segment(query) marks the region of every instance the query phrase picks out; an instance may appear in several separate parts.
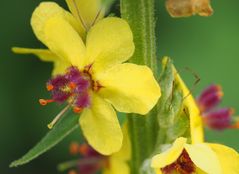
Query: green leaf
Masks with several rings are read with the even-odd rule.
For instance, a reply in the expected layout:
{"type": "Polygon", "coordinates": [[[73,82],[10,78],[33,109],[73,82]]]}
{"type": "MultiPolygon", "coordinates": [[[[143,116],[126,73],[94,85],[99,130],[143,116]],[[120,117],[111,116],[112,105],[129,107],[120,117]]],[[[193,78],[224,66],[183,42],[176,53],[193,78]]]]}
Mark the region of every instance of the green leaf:
{"type": "Polygon", "coordinates": [[[53,147],[66,137],[68,135],[76,129],[78,128],[78,121],[79,117],[75,115],[71,114],[72,115],[65,115],[53,128],[53,129],[49,131],[45,137],[34,147],[29,151],[21,158],[17,160],[12,162],[10,165],[10,167],[16,167],[27,163],[36,158],[40,155],[44,153],[53,147]]]}

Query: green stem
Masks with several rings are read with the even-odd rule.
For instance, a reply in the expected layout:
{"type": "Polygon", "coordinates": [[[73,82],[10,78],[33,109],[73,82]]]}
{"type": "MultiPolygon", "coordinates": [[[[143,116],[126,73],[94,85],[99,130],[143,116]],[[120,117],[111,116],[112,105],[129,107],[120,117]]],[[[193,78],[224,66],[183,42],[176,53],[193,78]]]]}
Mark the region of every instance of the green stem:
{"type": "MultiPolygon", "coordinates": [[[[134,41],[136,49],[134,54],[130,61],[137,64],[146,65],[150,67],[154,73],[156,78],[158,76],[158,72],[156,56],[156,42],[155,33],[154,4],[154,0],[121,0],[121,12],[122,18],[127,20],[133,32],[134,37],[134,41]]],[[[138,174],[142,163],[152,152],[154,148],[156,139],[158,126],[157,123],[156,113],[156,109],[155,109],[145,116],[140,116],[136,114],[128,114],[129,128],[132,146],[132,150],[131,171],[132,174],[138,174]]]]}

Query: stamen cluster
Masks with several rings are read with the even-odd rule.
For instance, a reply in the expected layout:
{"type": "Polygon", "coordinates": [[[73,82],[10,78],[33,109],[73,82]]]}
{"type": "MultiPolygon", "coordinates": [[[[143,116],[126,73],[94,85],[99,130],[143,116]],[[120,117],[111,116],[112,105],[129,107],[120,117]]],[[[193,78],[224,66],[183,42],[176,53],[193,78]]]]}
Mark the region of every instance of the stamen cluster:
{"type": "Polygon", "coordinates": [[[83,108],[89,107],[91,102],[90,99],[90,90],[99,90],[100,86],[99,83],[92,81],[92,77],[90,72],[91,66],[87,66],[83,71],[80,71],[77,67],[73,66],[72,66],[67,69],[65,74],[61,74],[54,77],[50,79],[47,83],[47,90],[51,92],[52,98],[53,99],[48,100],[40,99],[40,104],[45,105],[51,102],[63,103],[67,101],[73,106],[73,108],[74,112],[78,112],[82,111],[83,108]]]}
{"type": "Polygon", "coordinates": [[[186,150],[184,149],[178,159],[173,163],[161,169],[161,170],[163,174],[170,174],[174,173],[183,174],[193,174],[195,172],[196,168],[193,162],[190,158],[186,150]]]}
{"type": "Polygon", "coordinates": [[[202,92],[197,101],[199,107],[201,112],[202,117],[203,115],[203,120],[204,122],[209,128],[217,130],[222,130],[230,127],[231,125],[233,112],[235,111],[231,108],[217,108],[217,107],[222,100],[223,93],[221,87],[217,85],[211,85],[202,92]]]}

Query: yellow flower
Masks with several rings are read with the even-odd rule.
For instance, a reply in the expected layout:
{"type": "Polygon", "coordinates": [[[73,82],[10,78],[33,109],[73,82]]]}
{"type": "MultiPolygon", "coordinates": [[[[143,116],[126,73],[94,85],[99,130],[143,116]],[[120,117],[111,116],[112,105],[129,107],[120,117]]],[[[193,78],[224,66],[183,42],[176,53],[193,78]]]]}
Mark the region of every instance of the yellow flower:
{"type": "Polygon", "coordinates": [[[230,148],[222,145],[216,144],[203,143],[189,144],[186,143],[186,138],[181,137],[176,139],[172,146],[168,149],[160,154],[156,155],[153,157],[151,165],[155,170],[157,174],[170,174],[175,172],[179,174],[211,174],[239,174],[239,155],[237,152],[230,148]]]}
{"type": "MultiPolygon", "coordinates": [[[[191,139],[192,143],[199,143],[204,141],[204,134],[202,118],[200,114],[200,111],[193,97],[185,84],[181,78],[178,72],[175,67],[173,67],[175,76],[175,79],[178,83],[183,92],[184,97],[183,102],[184,106],[187,110],[190,118],[190,129],[191,139]]],[[[163,64],[166,64],[168,59],[166,56],[163,60],[163,64]]]]}
{"type": "Polygon", "coordinates": [[[73,18],[68,18],[69,16],[61,14],[60,9],[49,8],[46,2],[37,8],[33,14],[32,23],[33,28],[36,35],[50,50],[37,50],[36,54],[46,61],[53,61],[55,65],[53,75],[62,74],[54,77],[48,83],[48,90],[53,90],[53,100],[47,100],[43,102],[45,104],[53,101],[62,102],[66,100],[74,107],[74,111],[82,113],[79,120],[83,133],[91,146],[104,155],[108,155],[118,151],[121,147],[123,137],[116,113],[112,106],[117,110],[121,112],[130,113],[147,114],[154,106],[157,102],[161,94],[159,85],[155,79],[151,70],[146,66],[141,66],[129,63],[123,63],[131,57],[134,51],[134,46],[132,33],[127,22],[119,18],[111,17],[101,20],[90,29],[86,37],[86,42],[84,43],[78,32],[76,23],[72,22],[73,18]],[[59,86],[56,81],[61,82],[59,86]],[[78,76],[73,76],[75,72],[78,76]]]}
{"type": "Polygon", "coordinates": [[[130,174],[130,171],[129,162],[131,158],[131,146],[129,137],[128,132],[127,124],[124,124],[122,129],[123,133],[124,136],[123,141],[122,147],[119,152],[115,153],[110,156],[109,157],[108,161],[109,163],[109,167],[103,169],[103,174],[130,174]]]}

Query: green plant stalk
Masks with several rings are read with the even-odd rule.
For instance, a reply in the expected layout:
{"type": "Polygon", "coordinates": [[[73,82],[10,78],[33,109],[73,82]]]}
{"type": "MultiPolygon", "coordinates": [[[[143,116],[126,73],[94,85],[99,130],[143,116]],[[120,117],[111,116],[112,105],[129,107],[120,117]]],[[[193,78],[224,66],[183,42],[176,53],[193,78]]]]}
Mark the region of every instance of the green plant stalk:
{"type": "MultiPolygon", "coordinates": [[[[130,61],[137,64],[146,65],[150,67],[154,73],[157,78],[158,76],[158,69],[156,57],[156,48],[155,27],[154,0],[121,0],[121,14],[123,19],[127,20],[133,32],[134,37],[134,41],[136,49],[134,54],[130,61]]],[[[145,116],[134,114],[128,114],[129,131],[131,139],[132,147],[131,174],[138,174],[142,163],[152,152],[154,148],[157,134],[158,127],[156,115],[156,109],[153,109],[150,113],[145,116]]]]}

